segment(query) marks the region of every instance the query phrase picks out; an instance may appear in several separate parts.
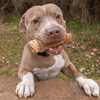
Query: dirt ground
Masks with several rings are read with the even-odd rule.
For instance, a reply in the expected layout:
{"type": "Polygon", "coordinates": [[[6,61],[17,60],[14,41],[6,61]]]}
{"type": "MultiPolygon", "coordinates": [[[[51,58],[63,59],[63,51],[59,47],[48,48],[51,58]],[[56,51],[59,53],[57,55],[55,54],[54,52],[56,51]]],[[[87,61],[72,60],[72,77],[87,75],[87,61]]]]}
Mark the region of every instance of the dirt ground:
{"type": "MultiPolygon", "coordinates": [[[[27,100],[100,100],[100,98],[96,97],[89,97],[86,95],[85,94],[83,90],[83,89],[78,86],[77,82],[75,83],[66,83],[64,80],[56,78],[57,79],[51,79],[46,81],[38,82],[35,83],[36,87],[35,89],[35,93],[33,97],[29,97],[27,100]]],[[[0,100],[18,100],[19,99],[15,94],[15,89],[17,84],[21,81],[20,79],[16,79],[7,77],[4,75],[2,76],[0,76],[0,100]]],[[[100,87],[100,81],[99,80],[95,81],[99,84],[100,87]]],[[[24,100],[26,99],[22,98],[20,100],[24,100]]]]}

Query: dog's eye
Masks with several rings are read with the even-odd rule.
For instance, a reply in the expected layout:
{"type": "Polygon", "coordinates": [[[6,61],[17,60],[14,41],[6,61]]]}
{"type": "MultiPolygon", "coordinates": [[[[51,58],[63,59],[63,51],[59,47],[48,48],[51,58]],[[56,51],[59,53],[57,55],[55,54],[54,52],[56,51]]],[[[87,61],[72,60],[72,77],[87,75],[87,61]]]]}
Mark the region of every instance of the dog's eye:
{"type": "Polygon", "coordinates": [[[56,17],[57,19],[60,18],[60,15],[57,15],[56,17]]]}
{"type": "Polygon", "coordinates": [[[36,24],[38,21],[39,20],[34,20],[34,24],[36,24]]]}

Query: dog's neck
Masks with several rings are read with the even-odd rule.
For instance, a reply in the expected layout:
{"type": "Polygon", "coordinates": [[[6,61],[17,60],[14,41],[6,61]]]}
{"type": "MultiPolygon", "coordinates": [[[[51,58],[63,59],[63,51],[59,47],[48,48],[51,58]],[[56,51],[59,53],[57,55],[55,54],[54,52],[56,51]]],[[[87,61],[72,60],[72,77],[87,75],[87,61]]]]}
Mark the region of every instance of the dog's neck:
{"type": "MultiPolygon", "coordinates": [[[[37,55],[45,56],[46,57],[50,55],[46,52],[37,52],[37,55]]],[[[28,40],[27,42],[28,47],[29,49],[28,40]]]]}

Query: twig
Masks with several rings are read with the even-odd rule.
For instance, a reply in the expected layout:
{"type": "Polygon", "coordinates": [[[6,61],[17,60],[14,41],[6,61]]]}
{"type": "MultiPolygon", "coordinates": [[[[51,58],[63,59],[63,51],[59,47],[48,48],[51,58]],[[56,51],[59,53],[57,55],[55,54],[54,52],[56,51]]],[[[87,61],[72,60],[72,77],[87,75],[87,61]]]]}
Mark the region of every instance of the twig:
{"type": "Polygon", "coordinates": [[[4,10],[4,9],[8,4],[10,1],[11,0],[8,0],[6,4],[2,7],[0,9],[3,10],[4,10]]]}

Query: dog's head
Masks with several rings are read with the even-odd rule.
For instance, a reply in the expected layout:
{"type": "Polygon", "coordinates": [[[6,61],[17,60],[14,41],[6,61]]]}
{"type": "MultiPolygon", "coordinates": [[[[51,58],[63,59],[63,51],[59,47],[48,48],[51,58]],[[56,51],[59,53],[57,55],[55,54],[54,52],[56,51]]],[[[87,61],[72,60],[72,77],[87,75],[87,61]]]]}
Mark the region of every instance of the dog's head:
{"type": "MultiPolygon", "coordinates": [[[[64,18],[63,20],[63,15],[61,9],[57,6],[53,4],[45,4],[47,5],[39,6],[35,6],[29,9],[22,17],[20,21],[20,26],[19,24],[20,32],[26,31],[25,30],[26,28],[27,40],[30,41],[34,39],[38,39],[45,43],[50,43],[56,41],[58,41],[64,38],[66,34],[66,24],[64,18]]],[[[56,55],[57,54],[62,50],[58,51],[60,50],[56,51],[56,55]]],[[[51,52],[50,50],[54,51],[53,50],[54,48],[52,48],[51,47],[49,51],[51,52]]],[[[56,49],[58,49],[58,47],[55,48],[56,49]]],[[[59,49],[61,47],[60,45],[59,49]]]]}

